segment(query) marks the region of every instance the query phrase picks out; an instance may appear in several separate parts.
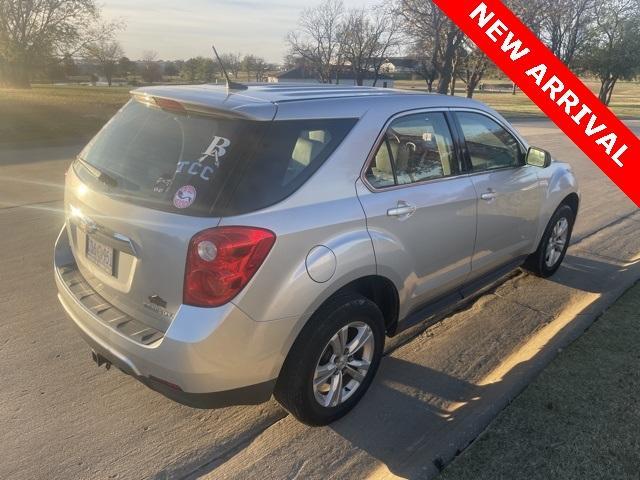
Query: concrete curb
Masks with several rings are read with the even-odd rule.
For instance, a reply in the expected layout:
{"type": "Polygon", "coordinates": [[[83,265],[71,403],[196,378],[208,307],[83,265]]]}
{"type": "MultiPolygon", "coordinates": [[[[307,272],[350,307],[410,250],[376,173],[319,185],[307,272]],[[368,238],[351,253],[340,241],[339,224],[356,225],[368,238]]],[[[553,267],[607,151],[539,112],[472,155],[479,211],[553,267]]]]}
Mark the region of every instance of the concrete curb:
{"type": "MultiPolygon", "coordinates": [[[[585,293],[583,301],[561,314],[537,333],[524,345],[510,356],[480,384],[485,385],[493,385],[473,409],[458,417],[456,425],[441,438],[438,446],[425,445],[416,449],[407,460],[401,478],[383,466],[371,474],[368,478],[378,479],[407,478],[421,478],[430,479],[436,477],[442,469],[477,439],[491,423],[540,373],[560,352],[578,338],[612,305],[630,288],[640,280],[640,259],[637,257],[627,264],[614,288],[602,294],[585,293]]],[[[579,250],[595,236],[615,233],[616,228],[627,222],[637,222],[638,216],[636,212],[584,237],[572,246],[572,250],[579,250]]]]}

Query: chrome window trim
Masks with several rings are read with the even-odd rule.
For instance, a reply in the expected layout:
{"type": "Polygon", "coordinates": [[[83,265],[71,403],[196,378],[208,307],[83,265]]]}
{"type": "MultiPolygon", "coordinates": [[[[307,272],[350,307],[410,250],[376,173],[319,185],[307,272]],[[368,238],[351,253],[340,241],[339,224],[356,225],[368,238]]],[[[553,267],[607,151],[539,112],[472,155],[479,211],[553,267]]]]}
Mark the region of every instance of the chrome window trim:
{"type": "Polygon", "coordinates": [[[466,176],[471,177],[475,177],[480,175],[484,175],[496,172],[503,172],[511,170],[518,170],[524,168],[538,168],[527,164],[523,164],[518,166],[511,166],[503,167],[472,172],[468,172],[466,176]]]}

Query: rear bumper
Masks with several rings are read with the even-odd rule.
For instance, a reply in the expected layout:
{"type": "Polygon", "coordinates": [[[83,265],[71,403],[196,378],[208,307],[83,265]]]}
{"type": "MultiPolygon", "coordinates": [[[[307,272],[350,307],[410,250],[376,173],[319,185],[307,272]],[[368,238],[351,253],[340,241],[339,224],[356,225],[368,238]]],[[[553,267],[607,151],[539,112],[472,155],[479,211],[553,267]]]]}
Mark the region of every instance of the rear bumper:
{"type": "Polygon", "coordinates": [[[204,393],[189,393],[172,387],[152,376],[147,377],[136,374],[129,363],[123,362],[122,358],[114,355],[112,351],[106,349],[93,338],[80,329],[81,334],[94,353],[100,356],[102,361],[106,361],[123,372],[133,377],[151,389],[179,403],[193,408],[206,409],[221,408],[234,405],[246,405],[259,404],[267,401],[271,396],[276,383],[276,379],[262,383],[220,392],[204,393]]]}
{"type": "Polygon", "coordinates": [[[271,322],[255,322],[232,304],[213,309],[203,309],[186,306],[180,307],[167,331],[155,336],[152,343],[144,344],[139,336],[133,335],[106,322],[70,287],[63,277],[75,264],[67,236],[67,230],[63,228],[56,243],[54,268],[59,300],[87,343],[96,353],[121,370],[139,380],[151,388],[176,401],[197,408],[216,408],[230,405],[262,403],[270,398],[278,375],[287,353],[286,348],[296,319],[292,318],[271,322]]]}

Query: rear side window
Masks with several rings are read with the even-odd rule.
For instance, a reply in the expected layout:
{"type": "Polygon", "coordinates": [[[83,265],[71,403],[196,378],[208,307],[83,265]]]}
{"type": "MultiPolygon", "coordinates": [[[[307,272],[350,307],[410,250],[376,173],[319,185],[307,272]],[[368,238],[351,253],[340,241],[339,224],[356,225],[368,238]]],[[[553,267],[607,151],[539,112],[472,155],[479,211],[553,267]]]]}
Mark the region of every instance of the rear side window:
{"type": "Polygon", "coordinates": [[[114,117],[80,154],[75,170],[81,179],[108,194],[128,202],[182,214],[200,216],[216,216],[241,213],[265,207],[285,198],[299,188],[339,145],[356,120],[273,122],[256,122],[190,114],[184,111],[168,111],[132,100],[114,117]]]}
{"type": "Polygon", "coordinates": [[[472,165],[474,171],[481,171],[518,166],[522,164],[523,154],[517,141],[514,136],[496,122],[481,114],[465,112],[456,113],[464,136],[472,165]]]}
{"type": "Polygon", "coordinates": [[[250,162],[245,163],[243,170],[237,172],[226,204],[219,206],[218,211],[221,215],[235,215],[267,207],[284,199],[300,188],[340,145],[357,121],[356,119],[328,119],[318,120],[276,121],[269,124],[263,134],[255,143],[255,151],[250,162]]]}
{"type": "Polygon", "coordinates": [[[455,155],[452,137],[447,122],[443,113],[435,112],[410,115],[397,119],[389,126],[383,141],[366,174],[369,183],[376,188],[383,188],[388,186],[409,184],[451,176],[459,173],[460,169],[455,155]]]}

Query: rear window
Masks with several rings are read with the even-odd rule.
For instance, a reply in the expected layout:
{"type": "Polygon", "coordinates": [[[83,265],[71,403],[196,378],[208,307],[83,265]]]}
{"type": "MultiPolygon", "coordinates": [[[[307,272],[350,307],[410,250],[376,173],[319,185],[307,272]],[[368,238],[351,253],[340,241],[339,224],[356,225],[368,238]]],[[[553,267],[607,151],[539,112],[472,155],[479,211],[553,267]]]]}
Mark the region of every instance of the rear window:
{"type": "Polygon", "coordinates": [[[337,148],[355,123],[354,119],[258,122],[197,115],[161,109],[132,100],[111,120],[80,154],[74,168],[81,179],[107,194],[129,202],[167,211],[198,216],[218,216],[240,214],[266,207],[282,200],[297,190],[337,148]]]}

